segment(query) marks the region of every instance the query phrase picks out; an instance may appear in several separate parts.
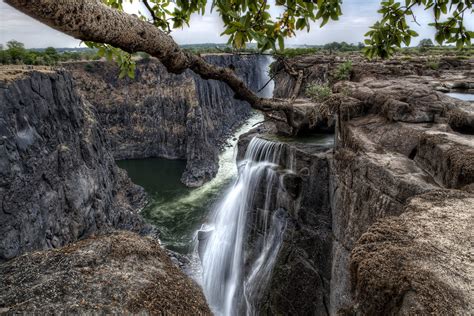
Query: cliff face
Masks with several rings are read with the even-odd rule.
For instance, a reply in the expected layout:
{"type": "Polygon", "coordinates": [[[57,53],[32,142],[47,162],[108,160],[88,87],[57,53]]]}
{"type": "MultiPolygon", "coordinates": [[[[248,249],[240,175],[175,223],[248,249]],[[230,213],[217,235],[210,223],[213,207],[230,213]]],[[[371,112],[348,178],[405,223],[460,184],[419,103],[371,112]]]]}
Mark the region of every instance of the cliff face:
{"type": "Polygon", "coordinates": [[[112,228],[123,228],[139,231],[148,229],[137,213],[144,203],[144,190],[132,183],[123,171],[116,166],[112,156],[107,150],[108,142],[97,120],[92,106],[76,94],[72,78],[66,72],[10,72],[2,70],[0,88],[0,201],[0,261],[6,260],[35,249],[56,248],[95,232],[107,231],[112,228]]]}
{"type": "MultiPolygon", "coordinates": [[[[266,190],[268,183],[261,183],[262,188],[257,188],[249,213],[250,236],[246,236],[252,250],[252,243],[258,243],[259,237],[265,235],[265,231],[261,230],[258,219],[266,212],[270,214],[284,210],[286,221],[286,227],[284,237],[270,281],[266,286],[266,293],[260,293],[259,312],[265,315],[326,315],[329,308],[329,292],[331,273],[330,257],[333,238],[331,232],[331,212],[329,196],[330,172],[330,163],[332,155],[330,141],[325,145],[320,144],[283,142],[279,162],[280,178],[275,187],[270,192],[266,190]],[[269,205],[264,205],[265,197],[269,193],[271,196],[269,205]]],[[[242,158],[248,144],[253,137],[259,137],[272,141],[277,141],[272,134],[276,131],[270,126],[266,125],[255,129],[244,135],[239,139],[238,158],[242,158]]]]}
{"type": "MultiPolygon", "coordinates": [[[[280,208],[285,208],[292,224],[285,234],[285,239],[264,302],[267,311],[278,314],[299,313],[316,310],[318,314],[376,315],[413,314],[468,314],[474,305],[468,284],[472,281],[473,269],[466,250],[472,226],[467,218],[473,218],[474,139],[472,135],[474,108],[472,104],[450,98],[437,91],[439,83],[435,77],[417,77],[397,79],[385,74],[367,72],[359,82],[343,82],[335,85],[333,90],[341,96],[341,113],[324,113],[318,103],[306,102],[304,106],[317,115],[316,120],[328,122],[331,118],[336,133],[334,150],[329,152],[314,151],[306,144],[298,144],[298,137],[285,144],[294,159],[291,164],[303,185],[298,199],[292,199],[287,195],[274,196],[280,208]],[[293,294],[284,290],[293,288],[293,294]]],[[[278,124],[268,124],[255,134],[264,138],[281,131],[278,124]]],[[[465,69],[460,65],[459,79],[466,83],[465,69]]],[[[317,70],[307,76],[321,78],[321,69],[314,65],[317,70]]],[[[288,87],[277,84],[276,91],[281,94],[288,87]]],[[[240,151],[244,150],[246,142],[244,137],[240,151]]]]}
{"type": "MultiPolygon", "coordinates": [[[[138,62],[135,80],[119,80],[117,66],[101,62],[68,64],[67,67],[72,73],[79,89],[96,108],[99,120],[104,127],[116,159],[155,157],[162,157],[174,159],[185,159],[187,163],[186,170],[182,177],[182,182],[189,186],[199,186],[214,177],[218,168],[218,154],[219,148],[232,131],[250,115],[250,108],[248,104],[234,99],[232,91],[224,84],[213,80],[203,80],[188,71],[180,75],[168,74],[162,65],[153,59],[138,62]]],[[[257,55],[241,56],[223,54],[206,56],[207,60],[220,66],[233,66],[252,89],[257,90],[264,85],[263,64],[269,64],[266,57],[257,55]]]]}

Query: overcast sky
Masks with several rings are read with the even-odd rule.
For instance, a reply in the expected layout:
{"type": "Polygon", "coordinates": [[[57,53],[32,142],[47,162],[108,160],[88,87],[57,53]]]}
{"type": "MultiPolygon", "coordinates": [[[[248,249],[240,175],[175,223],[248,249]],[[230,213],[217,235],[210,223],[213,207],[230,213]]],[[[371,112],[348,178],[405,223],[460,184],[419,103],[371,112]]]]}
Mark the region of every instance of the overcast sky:
{"type": "MultiPolygon", "coordinates": [[[[380,0],[344,0],[343,5],[343,15],[339,21],[331,21],[322,29],[313,24],[310,32],[298,31],[296,38],[287,39],[287,45],[298,45],[302,44],[315,45],[336,41],[345,41],[351,43],[362,42],[368,29],[377,19],[380,0]]],[[[14,39],[24,43],[27,48],[42,48],[50,46],[57,47],[76,47],[80,45],[80,41],[52,29],[23,14],[4,3],[0,1],[0,43],[4,44],[9,40],[14,39]]],[[[190,28],[179,29],[172,32],[172,36],[180,44],[211,43],[225,43],[227,39],[219,35],[224,30],[217,14],[208,12],[205,16],[196,15],[191,18],[190,28]]],[[[421,26],[413,25],[413,29],[421,35],[411,43],[415,45],[421,38],[434,38],[434,29],[426,25],[432,21],[431,12],[416,10],[417,19],[421,26]]],[[[467,14],[465,18],[467,29],[474,30],[474,17],[467,14]]],[[[141,4],[135,4],[126,6],[127,12],[135,12],[141,8],[141,4]]]]}

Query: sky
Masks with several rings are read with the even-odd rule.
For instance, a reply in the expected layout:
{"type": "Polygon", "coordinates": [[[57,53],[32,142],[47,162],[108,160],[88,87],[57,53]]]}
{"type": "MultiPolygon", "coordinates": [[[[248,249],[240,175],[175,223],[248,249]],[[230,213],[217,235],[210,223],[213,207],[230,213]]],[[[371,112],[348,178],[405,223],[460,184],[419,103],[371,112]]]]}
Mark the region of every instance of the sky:
{"type": "MultiPolygon", "coordinates": [[[[331,21],[321,29],[318,24],[313,24],[309,33],[305,31],[298,31],[296,37],[287,40],[285,45],[319,45],[335,41],[353,43],[363,42],[365,34],[378,17],[377,11],[381,0],[344,0],[343,5],[343,16],[337,21],[331,21]]],[[[80,46],[80,41],[55,30],[33,19],[0,1],[0,45],[12,39],[23,42],[27,48],[44,48],[49,46],[58,47],[76,47],[80,46]]],[[[178,44],[219,43],[226,43],[228,38],[219,36],[223,30],[222,24],[216,12],[212,13],[208,10],[204,16],[195,15],[191,18],[190,27],[174,30],[171,34],[178,44]]],[[[419,37],[413,40],[412,45],[416,45],[421,38],[434,38],[434,29],[426,25],[432,21],[432,13],[419,9],[414,11],[421,26],[412,23],[412,28],[419,33],[419,37]]],[[[141,9],[142,4],[136,3],[126,5],[126,11],[132,13],[136,12],[141,9]]],[[[474,31],[474,17],[469,15],[465,19],[466,27],[474,31]]]]}

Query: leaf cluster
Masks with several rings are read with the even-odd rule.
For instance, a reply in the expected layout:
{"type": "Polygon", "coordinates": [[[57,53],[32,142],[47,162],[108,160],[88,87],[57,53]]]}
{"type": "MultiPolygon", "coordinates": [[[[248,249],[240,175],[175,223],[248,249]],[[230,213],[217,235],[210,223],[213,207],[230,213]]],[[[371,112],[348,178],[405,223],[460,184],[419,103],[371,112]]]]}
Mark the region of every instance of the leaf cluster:
{"type": "MultiPolygon", "coordinates": [[[[310,31],[312,23],[317,22],[321,28],[331,20],[338,20],[342,14],[342,0],[182,0],[140,0],[143,4],[145,9],[139,12],[139,18],[153,24],[169,34],[173,29],[189,25],[190,19],[193,14],[206,14],[207,5],[219,13],[224,27],[222,34],[228,37],[228,44],[237,49],[245,49],[248,43],[256,43],[258,50],[263,51],[270,50],[284,52],[286,39],[296,35],[296,31],[303,30],[310,31]]],[[[417,24],[414,8],[419,7],[433,11],[434,21],[431,25],[436,29],[436,41],[440,44],[455,44],[458,48],[471,45],[471,39],[474,35],[472,31],[466,29],[464,22],[465,16],[473,13],[472,0],[382,0],[379,12],[382,18],[376,22],[366,34],[364,53],[369,58],[379,57],[387,58],[393,55],[399,47],[410,45],[412,38],[419,35],[410,27],[409,17],[417,24]]],[[[125,67],[124,74],[132,74],[133,63],[126,53],[118,51],[113,51],[111,47],[104,46],[105,56],[112,54],[112,59],[117,59],[125,67]],[[126,55],[122,59],[118,58],[120,54],[126,55]]],[[[134,0],[102,0],[105,4],[122,11],[124,1],[134,2],[134,0]]]]}
{"type": "Polygon", "coordinates": [[[377,56],[383,58],[391,57],[395,52],[396,48],[404,45],[409,46],[413,37],[418,36],[417,32],[413,31],[407,22],[407,18],[411,17],[415,23],[417,23],[413,8],[419,6],[425,9],[433,11],[434,21],[435,22],[428,24],[436,29],[435,40],[441,45],[447,43],[455,43],[458,48],[471,45],[471,39],[474,35],[474,32],[467,30],[464,24],[464,14],[473,14],[472,0],[406,0],[402,2],[391,0],[381,1],[381,7],[378,12],[383,15],[381,20],[376,22],[366,34],[367,39],[365,41],[366,46],[365,51],[366,55],[370,58],[377,56]]]}

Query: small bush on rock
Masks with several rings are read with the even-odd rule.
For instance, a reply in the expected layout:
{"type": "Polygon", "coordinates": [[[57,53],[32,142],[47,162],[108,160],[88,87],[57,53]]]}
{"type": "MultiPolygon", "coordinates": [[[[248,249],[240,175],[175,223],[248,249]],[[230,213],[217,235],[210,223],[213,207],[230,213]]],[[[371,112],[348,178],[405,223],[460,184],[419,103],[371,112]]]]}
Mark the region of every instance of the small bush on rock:
{"type": "Polygon", "coordinates": [[[338,66],[335,73],[335,78],[338,80],[349,80],[351,76],[352,70],[352,61],[346,61],[338,66]]]}
{"type": "Polygon", "coordinates": [[[330,87],[326,84],[325,85],[321,85],[313,83],[307,86],[305,91],[305,95],[313,101],[318,102],[322,102],[326,100],[332,95],[332,91],[330,87]]]}

